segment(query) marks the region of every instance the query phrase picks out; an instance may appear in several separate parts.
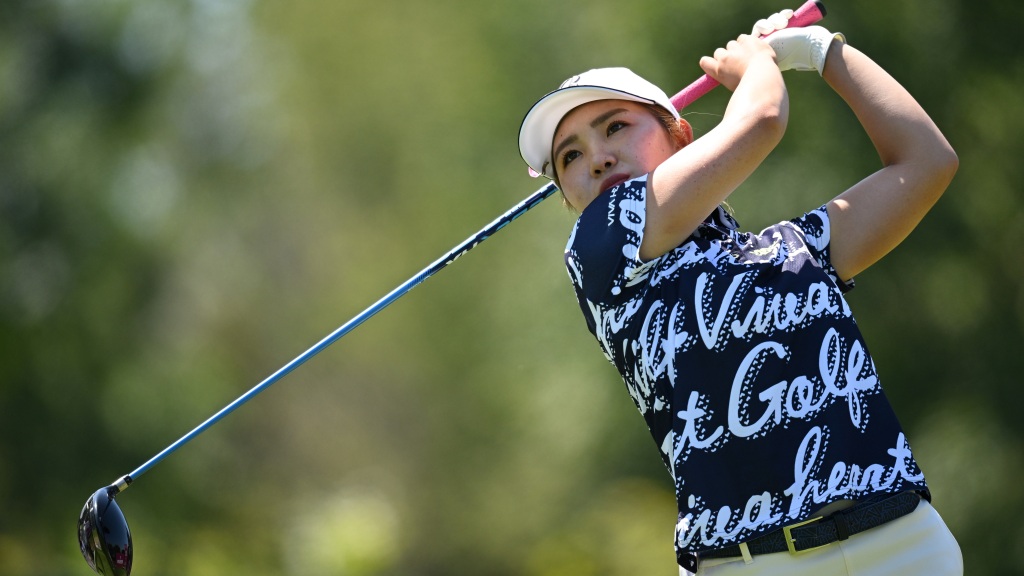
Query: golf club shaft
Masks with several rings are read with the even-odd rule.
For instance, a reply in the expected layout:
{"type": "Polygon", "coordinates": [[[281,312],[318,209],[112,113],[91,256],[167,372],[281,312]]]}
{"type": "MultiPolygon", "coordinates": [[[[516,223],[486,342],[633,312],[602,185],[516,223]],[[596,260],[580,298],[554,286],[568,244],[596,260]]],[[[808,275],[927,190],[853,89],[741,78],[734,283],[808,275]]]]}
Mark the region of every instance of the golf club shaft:
{"type": "Polygon", "coordinates": [[[258,384],[116,483],[121,490],[167,456],[286,375],[427,279],[556,192],[558,188],[552,183],[548,183],[528,197],[399,286],[258,384]]]}
{"type": "MultiPolygon", "coordinates": [[[[399,286],[366,309],[203,422],[130,473],[119,479],[109,486],[116,493],[124,490],[135,480],[169,455],[288,374],[421,283],[475,247],[495,233],[555,193],[558,188],[552,183],[548,183],[399,286]]],[[[671,100],[677,109],[682,109],[714,88],[718,84],[706,75],[674,96],[671,100]]],[[[815,0],[809,0],[796,11],[789,26],[806,26],[818,21],[824,16],[824,6],[815,0]]]]}

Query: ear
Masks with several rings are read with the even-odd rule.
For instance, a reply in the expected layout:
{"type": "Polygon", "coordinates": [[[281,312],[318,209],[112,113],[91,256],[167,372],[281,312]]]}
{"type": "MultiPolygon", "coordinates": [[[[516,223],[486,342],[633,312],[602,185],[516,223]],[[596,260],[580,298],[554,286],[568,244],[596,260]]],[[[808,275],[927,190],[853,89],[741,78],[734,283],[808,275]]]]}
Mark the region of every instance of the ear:
{"type": "Polygon", "coordinates": [[[677,138],[679,147],[682,148],[692,143],[694,139],[692,127],[685,119],[680,118],[678,122],[681,130],[677,138]]]}

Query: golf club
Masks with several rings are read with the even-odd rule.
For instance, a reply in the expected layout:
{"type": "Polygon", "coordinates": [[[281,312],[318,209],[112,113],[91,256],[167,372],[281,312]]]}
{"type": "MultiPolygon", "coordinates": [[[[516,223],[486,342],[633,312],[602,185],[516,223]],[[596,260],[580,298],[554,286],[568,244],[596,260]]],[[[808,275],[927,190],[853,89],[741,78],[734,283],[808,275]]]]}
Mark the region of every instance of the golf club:
{"type": "MultiPolygon", "coordinates": [[[[464,241],[268,377],[130,473],[119,478],[113,483],[94,492],[85,503],[78,522],[78,534],[81,551],[89,566],[99,574],[125,576],[130,574],[133,556],[132,540],[127,523],[114,498],[142,475],[166,457],[352,330],[423,282],[556,192],[558,188],[552,183],[548,183],[464,241]]],[[[683,109],[719,84],[705,75],[672,97],[672,103],[678,109],[683,109]]],[[[822,19],[825,14],[824,6],[815,0],[810,0],[795,11],[788,25],[792,27],[808,26],[822,19]]]]}

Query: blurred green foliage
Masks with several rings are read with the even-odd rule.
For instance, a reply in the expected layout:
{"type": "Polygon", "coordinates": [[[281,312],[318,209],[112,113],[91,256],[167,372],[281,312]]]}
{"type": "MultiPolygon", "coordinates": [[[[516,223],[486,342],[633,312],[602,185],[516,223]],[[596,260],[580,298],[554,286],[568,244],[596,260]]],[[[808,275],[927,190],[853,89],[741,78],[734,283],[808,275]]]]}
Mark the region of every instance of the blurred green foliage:
{"type": "MultiPolygon", "coordinates": [[[[698,75],[697,59],[781,6],[762,0],[695,2],[581,0],[515,1],[4,0],[0,5],[0,490],[0,575],[89,574],[76,546],[75,521],[88,494],[140,464],[536,188],[518,156],[515,134],[528,105],[564,78],[590,67],[625,64],[674,93],[698,75]]],[[[119,500],[134,532],[136,574],[674,575],[672,487],[638,415],[580,319],[560,258],[572,216],[549,200],[163,462],[119,500]]],[[[1021,477],[1024,473],[1023,391],[1024,245],[1024,53],[1017,33],[1024,5],[1012,2],[832,0],[827,23],[893,72],[933,115],[961,156],[961,170],[946,196],[905,244],[861,277],[850,299],[945,518],[961,543],[970,575],[1024,573],[1021,477]]],[[[816,76],[790,73],[792,116],[785,142],[732,201],[746,227],[753,228],[812,209],[877,167],[877,158],[851,115],[816,76]]],[[[728,94],[711,94],[686,112],[700,135],[715,125],[728,94]]]]}

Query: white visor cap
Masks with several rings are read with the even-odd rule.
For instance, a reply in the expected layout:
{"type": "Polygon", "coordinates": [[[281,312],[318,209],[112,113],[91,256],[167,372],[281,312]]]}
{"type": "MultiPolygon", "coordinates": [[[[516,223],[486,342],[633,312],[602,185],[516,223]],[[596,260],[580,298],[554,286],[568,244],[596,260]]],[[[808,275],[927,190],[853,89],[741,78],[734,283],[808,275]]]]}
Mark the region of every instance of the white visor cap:
{"type": "Polygon", "coordinates": [[[580,105],[599,100],[618,99],[658,105],[670,112],[678,120],[679,114],[664,91],[625,67],[607,68],[593,69],[568,79],[556,90],[546,95],[536,102],[526,115],[520,128],[519,141],[520,153],[530,168],[538,174],[554,179],[554,168],[551,156],[554,134],[565,115],[580,105]]]}

